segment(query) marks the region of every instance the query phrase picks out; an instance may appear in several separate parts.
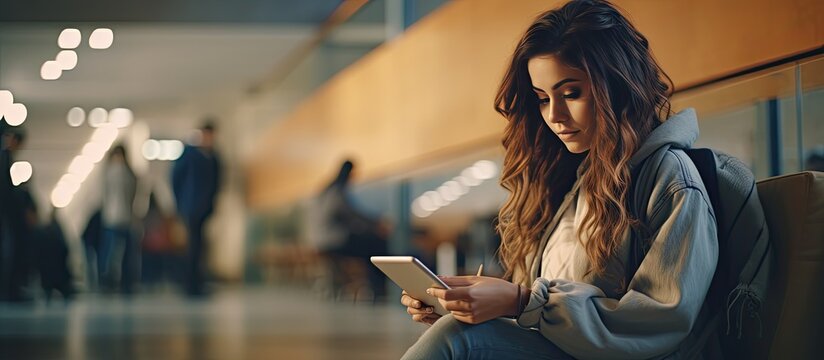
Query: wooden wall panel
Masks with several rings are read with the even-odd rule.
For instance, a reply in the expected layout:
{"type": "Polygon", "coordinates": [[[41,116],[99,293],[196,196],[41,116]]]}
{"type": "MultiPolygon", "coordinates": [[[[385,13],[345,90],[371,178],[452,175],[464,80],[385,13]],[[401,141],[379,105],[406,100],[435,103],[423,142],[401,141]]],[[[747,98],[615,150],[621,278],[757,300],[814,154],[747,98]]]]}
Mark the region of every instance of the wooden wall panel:
{"type": "MultiPolygon", "coordinates": [[[[384,45],[337,75],[284,118],[274,119],[247,164],[249,205],[256,208],[267,208],[287,203],[316,192],[333,174],[343,156],[352,156],[358,161],[360,178],[365,179],[401,173],[432,161],[433,156],[447,156],[458,148],[481,145],[494,146],[498,141],[505,122],[493,110],[492,103],[495,91],[509,56],[521,34],[537,14],[563,2],[542,0],[456,0],[417,23],[400,37],[384,45]]],[[[824,2],[815,0],[692,0],[628,0],[615,2],[627,11],[635,24],[650,40],[653,51],[678,88],[698,83],[821,46],[824,42],[824,2]]]]}

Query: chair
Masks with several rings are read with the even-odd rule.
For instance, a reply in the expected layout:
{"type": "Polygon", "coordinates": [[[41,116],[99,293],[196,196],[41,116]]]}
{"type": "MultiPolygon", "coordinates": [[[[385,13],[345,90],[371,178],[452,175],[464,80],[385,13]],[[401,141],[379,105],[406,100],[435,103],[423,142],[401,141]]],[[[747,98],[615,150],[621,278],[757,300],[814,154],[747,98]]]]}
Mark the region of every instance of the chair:
{"type": "Polygon", "coordinates": [[[757,183],[758,192],[766,218],[775,260],[770,276],[770,288],[763,320],[764,337],[754,344],[752,355],[758,358],[781,359],[805,359],[820,358],[824,345],[824,172],[802,172],[793,174],[765,179],[757,183]]]}

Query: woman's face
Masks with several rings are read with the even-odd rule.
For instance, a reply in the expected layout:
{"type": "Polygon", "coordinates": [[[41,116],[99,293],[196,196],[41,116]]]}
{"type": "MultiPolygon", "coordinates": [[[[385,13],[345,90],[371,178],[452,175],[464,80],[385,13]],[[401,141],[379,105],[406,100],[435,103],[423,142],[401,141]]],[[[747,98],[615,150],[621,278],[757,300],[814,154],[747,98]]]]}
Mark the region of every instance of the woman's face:
{"type": "Polygon", "coordinates": [[[565,145],[571,153],[581,153],[589,150],[594,132],[595,118],[594,107],[589,78],[586,73],[580,70],[567,66],[554,55],[545,55],[532,58],[528,62],[528,71],[531,79],[533,90],[537,96],[538,106],[544,120],[547,125],[565,145]]]}

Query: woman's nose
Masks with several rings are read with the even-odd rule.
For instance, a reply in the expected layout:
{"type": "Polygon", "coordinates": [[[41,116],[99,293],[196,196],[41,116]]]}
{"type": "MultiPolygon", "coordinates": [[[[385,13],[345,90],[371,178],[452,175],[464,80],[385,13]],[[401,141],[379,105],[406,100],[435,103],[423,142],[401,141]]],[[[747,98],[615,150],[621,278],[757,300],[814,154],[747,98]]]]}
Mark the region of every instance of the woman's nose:
{"type": "Polygon", "coordinates": [[[559,104],[558,102],[552,101],[546,108],[544,117],[546,122],[549,124],[552,123],[562,123],[568,120],[568,115],[565,108],[564,109],[563,104],[559,104]]]}

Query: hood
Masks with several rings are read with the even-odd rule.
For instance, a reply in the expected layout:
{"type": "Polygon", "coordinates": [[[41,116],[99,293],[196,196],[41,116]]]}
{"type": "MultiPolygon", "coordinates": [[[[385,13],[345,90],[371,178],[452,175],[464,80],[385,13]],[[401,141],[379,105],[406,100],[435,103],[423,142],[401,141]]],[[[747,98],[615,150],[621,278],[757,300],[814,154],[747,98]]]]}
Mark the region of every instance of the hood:
{"type": "Polygon", "coordinates": [[[680,149],[689,149],[698,137],[699,133],[696,113],[692,107],[679,112],[668,119],[651,132],[649,136],[630,160],[630,166],[633,167],[641,163],[648,157],[653,154],[662,147],[667,146],[680,149]]]}

